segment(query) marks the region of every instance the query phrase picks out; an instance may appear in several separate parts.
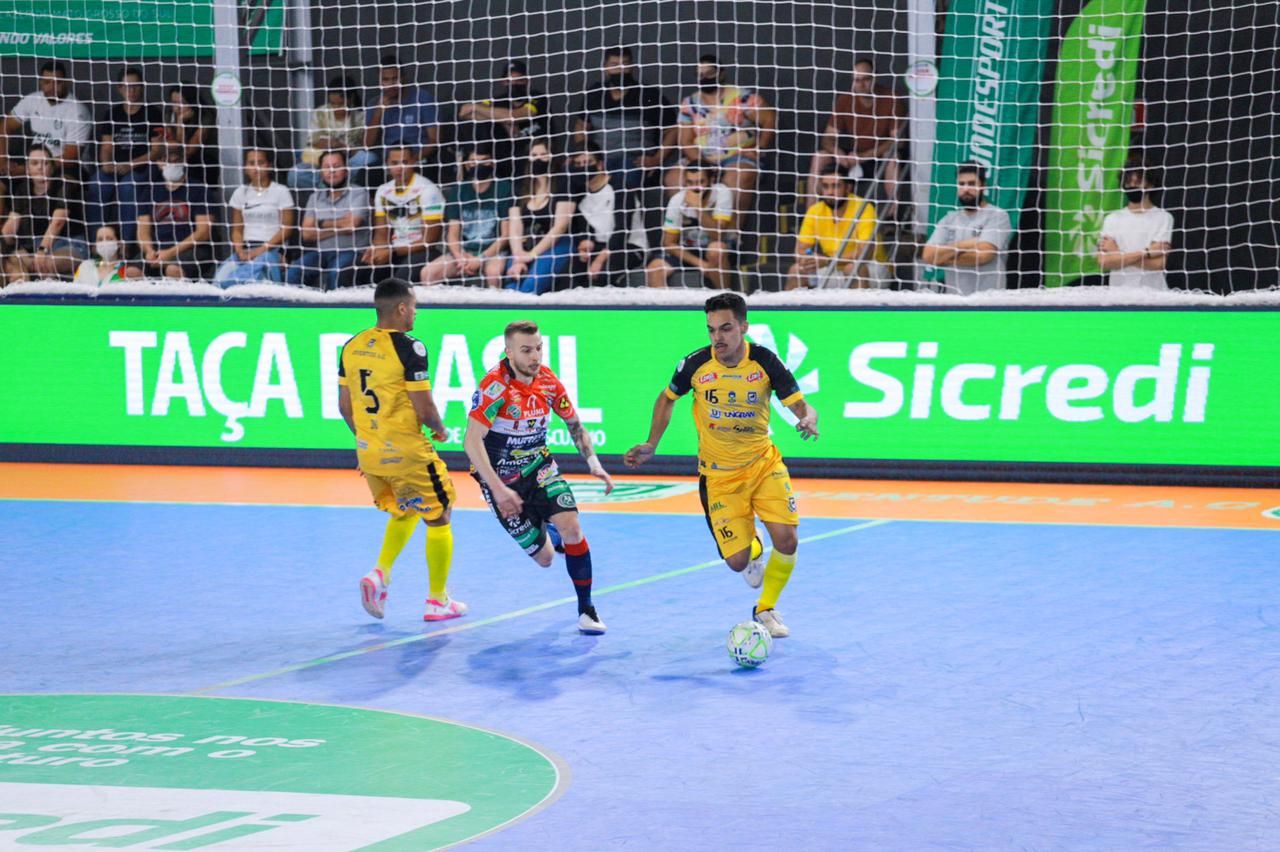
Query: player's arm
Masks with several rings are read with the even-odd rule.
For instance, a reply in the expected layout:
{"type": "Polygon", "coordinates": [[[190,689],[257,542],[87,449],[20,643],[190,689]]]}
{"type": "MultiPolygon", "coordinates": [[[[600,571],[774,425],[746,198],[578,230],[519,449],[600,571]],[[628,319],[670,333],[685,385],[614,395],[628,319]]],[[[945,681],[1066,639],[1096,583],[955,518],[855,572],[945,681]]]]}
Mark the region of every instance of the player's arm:
{"type": "Polygon", "coordinates": [[[787,407],[798,419],[796,427],[803,440],[807,440],[811,437],[817,439],[819,435],[817,425],[818,413],[805,399],[801,398],[787,407]]]}
{"type": "Polygon", "coordinates": [[[491,429],[472,415],[468,420],[463,443],[465,452],[470,462],[489,489],[499,511],[505,517],[511,517],[519,514],[524,504],[520,496],[502,482],[493,467],[483,441],[491,429]]]}
{"type": "Polygon", "coordinates": [[[352,402],[349,389],[345,384],[340,384],[339,388],[338,405],[340,413],[347,425],[350,431],[355,435],[356,429],[354,422],[352,402]]]}
{"type": "Polygon", "coordinates": [[[609,494],[613,489],[613,480],[604,468],[597,455],[590,435],[577,416],[571,416],[564,421],[575,446],[588,465],[589,472],[594,476],[604,482],[606,487],[605,493],[609,494]]]}
{"type": "Polygon", "coordinates": [[[631,448],[624,456],[624,463],[629,467],[638,467],[655,455],[656,449],[670,422],[676,400],[670,396],[668,390],[664,389],[655,402],[651,420],[649,435],[646,441],[631,448]]]}
{"type": "Polygon", "coordinates": [[[772,391],[786,408],[798,418],[796,429],[804,440],[818,437],[817,421],[818,417],[816,410],[804,399],[798,383],[793,374],[772,351],[760,347],[752,348],[752,354],[763,368],[769,380],[772,391]]]}
{"type": "Polygon", "coordinates": [[[443,424],[442,419],[429,390],[414,391],[410,390],[408,394],[420,424],[428,429],[436,441],[443,442],[447,440],[447,433],[443,424]]]}

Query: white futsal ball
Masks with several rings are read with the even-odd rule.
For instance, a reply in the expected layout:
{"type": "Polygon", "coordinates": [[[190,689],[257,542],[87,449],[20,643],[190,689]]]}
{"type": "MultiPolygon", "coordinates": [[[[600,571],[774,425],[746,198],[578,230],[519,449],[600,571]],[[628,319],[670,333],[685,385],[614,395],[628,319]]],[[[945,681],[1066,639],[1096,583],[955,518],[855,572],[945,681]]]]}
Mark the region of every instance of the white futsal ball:
{"type": "Polygon", "coordinates": [[[740,667],[755,668],[761,666],[767,659],[772,649],[772,637],[765,626],[755,621],[745,621],[734,626],[729,633],[726,644],[730,656],[740,667]]]}

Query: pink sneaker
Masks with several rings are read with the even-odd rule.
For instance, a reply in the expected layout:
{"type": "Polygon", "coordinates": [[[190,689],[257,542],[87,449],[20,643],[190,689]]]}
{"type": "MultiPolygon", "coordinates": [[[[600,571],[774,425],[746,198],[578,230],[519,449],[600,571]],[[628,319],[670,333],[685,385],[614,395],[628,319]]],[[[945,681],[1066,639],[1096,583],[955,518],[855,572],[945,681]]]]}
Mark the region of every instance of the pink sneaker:
{"type": "Polygon", "coordinates": [[[376,568],[360,580],[360,587],[362,604],[366,612],[373,617],[380,619],[384,618],[385,604],[387,597],[387,584],[380,569],[376,568]]]}
{"type": "Polygon", "coordinates": [[[468,611],[467,605],[455,599],[447,598],[443,601],[427,598],[423,621],[440,621],[460,617],[468,611]]]}

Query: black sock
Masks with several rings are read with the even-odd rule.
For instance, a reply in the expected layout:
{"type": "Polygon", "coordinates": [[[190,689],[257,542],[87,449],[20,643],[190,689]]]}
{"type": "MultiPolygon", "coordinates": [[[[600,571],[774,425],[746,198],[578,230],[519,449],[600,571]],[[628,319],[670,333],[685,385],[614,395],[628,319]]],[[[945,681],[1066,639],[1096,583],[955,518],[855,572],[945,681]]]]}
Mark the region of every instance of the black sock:
{"type": "Polygon", "coordinates": [[[586,612],[591,606],[592,566],[590,554],[587,543],[584,539],[576,544],[564,543],[567,571],[573,583],[574,589],[578,599],[578,610],[580,614],[586,612]]]}

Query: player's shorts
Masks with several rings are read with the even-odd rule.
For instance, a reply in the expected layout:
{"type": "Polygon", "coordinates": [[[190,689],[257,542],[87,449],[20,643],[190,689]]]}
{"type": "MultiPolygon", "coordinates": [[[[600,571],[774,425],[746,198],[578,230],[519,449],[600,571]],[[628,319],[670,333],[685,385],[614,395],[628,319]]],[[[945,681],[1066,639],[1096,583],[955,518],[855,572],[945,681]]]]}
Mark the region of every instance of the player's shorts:
{"type": "Polygon", "coordinates": [[[576,501],[568,482],[560,475],[558,468],[553,460],[549,460],[534,473],[507,485],[523,500],[522,510],[518,515],[508,518],[502,516],[488,486],[476,472],[471,473],[479,484],[483,497],[503,525],[507,532],[528,555],[533,556],[543,547],[547,539],[545,524],[552,516],[565,511],[578,512],[576,501]]]}
{"type": "Polygon", "coordinates": [[[749,547],[755,535],[755,516],[766,522],[798,526],[799,517],[788,471],[776,448],[745,469],[730,476],[700,476],[699,492],[706,519],[722,559],[749,547]]]}
{"type": "Polygon", "coordinates": [[[407,462],[397,468],[379,467],[379,474],[363,473],[376,507],[398,518],[419,515],[430,521],[439,518],[456,500],[456,493],[444,462],[436,455],[423,460],[407,462]]]}

